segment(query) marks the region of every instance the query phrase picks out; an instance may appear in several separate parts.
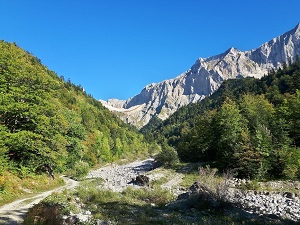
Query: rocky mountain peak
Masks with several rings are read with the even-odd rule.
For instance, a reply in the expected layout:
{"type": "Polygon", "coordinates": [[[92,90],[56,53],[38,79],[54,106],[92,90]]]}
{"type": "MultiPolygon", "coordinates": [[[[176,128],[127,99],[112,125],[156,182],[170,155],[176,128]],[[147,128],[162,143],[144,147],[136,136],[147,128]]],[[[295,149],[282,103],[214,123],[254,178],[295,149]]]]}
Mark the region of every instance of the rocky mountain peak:
{"type": "Polygon", "coordinates": [[[298,23],[294,29],[292,31],[294,34],[299,36],[300,34],[300,23],[298,23]]]}
{"type": "Polygon", "coordinates": [[[241,52],[239,49],[232,47],[230,48],[226,51],[225,52],[226,55],[230,54],[233,55],[237,54],[241,52]]]}
{"type": "Polygon", "coordinates": [[[247,77],[253,77],[260,78],[272,68],[277,69],[284,62],[293,61],[297,55],[300,55],[300,22],[295,28],[290,31],[263,44],[258,48],[248,51],[241,51],[233,47],[218,55],[206,58],[201,58],[197,59],[193,66],[189,69],[173,79],[163,81],[157,84],[153,83],[148,85],[137,95],[125,101],[113,99],[106,101],[101,101],[103,105],[120,116],[123,120],[140,128],[149,122],[150,119],[156,116],[162,119],[166,119],[182,106],[199,101],[216,91],[224,80],[229,79],[247,77]]]}

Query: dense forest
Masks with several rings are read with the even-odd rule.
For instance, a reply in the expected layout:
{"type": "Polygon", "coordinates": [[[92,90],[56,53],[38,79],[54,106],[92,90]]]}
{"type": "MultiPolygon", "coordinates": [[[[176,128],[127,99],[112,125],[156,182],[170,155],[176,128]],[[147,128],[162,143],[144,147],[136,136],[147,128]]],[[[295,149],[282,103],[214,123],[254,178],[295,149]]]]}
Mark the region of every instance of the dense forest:
{"type": "Polygon", "coordinates": [[[20,176],[45,170],[52,170],[61,172],[78,167],[90,167],[96,164],[108,162],[127,156],[136,156],[158,146],[148,144],[144,139],[143,135],[138,133],[135,128],[125,124],[105,108],[96,100],[85,92],[82,86],[72,84],[70,80],[66,81],[48,68],[41,64],[40,60],[17,46],[16,44],[0,41],[0,175],[5,171],[9,171],[20,176]]]}
{"type": "Polygon", "coordinates": [[[295,179],[300,177],[300,68],[300,61],[298,56],[293,63],[285,64],[278,71],[270,70],[268,74],[260,79],[249,78],[229,80],[225,81],[215,93],[198,103],[189,105],[181,108],[168,119],[164,121],[155,118],[140,131],[146,135],[148,140],[157,140],[161,143],[166,143],[176,149],[181,160],[190,162],[201,161],[213,162],[219,169],[224,170],[230,169],[239,177],[253,178],[257,179],[284,178],[295,179]]]}

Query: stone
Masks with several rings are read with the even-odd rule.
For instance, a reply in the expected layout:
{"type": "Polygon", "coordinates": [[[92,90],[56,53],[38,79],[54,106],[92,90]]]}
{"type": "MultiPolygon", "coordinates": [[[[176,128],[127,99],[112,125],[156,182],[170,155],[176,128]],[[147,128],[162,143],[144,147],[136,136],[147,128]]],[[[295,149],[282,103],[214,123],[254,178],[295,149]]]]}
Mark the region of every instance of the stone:
{"type": "Polygon", "coordinates": [[[149,184],[149,177],[148,177],[144,175],[139,175],[135,178],[134,183],[141,186],[148,186],[149,184]]]}
{"type": "Polygon", "coordinates": [[[80,222],[79,218],[75,215],[76,216],[71,216],[66,219],[65,220],[64,222],[69,225],[74,225],[79,222],[80,222]]]}
{"type": "Polygon", "coordinates": [[[201,184],[200,183],[196,181],[197,182],[194,182],[192,186],[190,186],[189,190],[194,194],[195,193],[199,193],[199,192],[201,189],[201,184]]]}
{"type": "Polygon", "coordinates": [[[290,199],[294,198],[294,194],[290,192],[285,192],[284,195],[286,198],[290,198],[290,199]]]}
{"type": "Polygon", "coordinates": [[[85,213],[85,215],[91,215],[91,212],[87,210],[85,213]]]}
{"type": "Polygon", "coordinates": [[[95,221],[95,225],[109,225],[110,223],[108,221],[100,220],[99,219],[95,221]]]}
{"type": "Polygon", "coordinates": [[[186,192],[184,193],[183,193],[179,195],[178,194],[177,201],[188,199],[189,199],[189,198],[191,194],[190,192],[186,192]]]}

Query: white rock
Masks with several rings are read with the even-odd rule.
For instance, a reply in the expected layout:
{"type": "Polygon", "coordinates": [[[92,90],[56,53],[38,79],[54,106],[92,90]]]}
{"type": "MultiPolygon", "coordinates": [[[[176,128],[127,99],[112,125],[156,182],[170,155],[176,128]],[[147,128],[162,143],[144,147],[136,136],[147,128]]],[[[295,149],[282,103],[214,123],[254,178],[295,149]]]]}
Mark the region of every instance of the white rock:
{"type": "Polygon", "coordinates": [[[90,211],[86,211],[85,214],[86,215],[91,215],[91,212],[90,211]]]}
{"type": "Polygon", "coordinates": [[[272,68],[276,69],[281,66],[283,62],[288,62],[295,59],[296,55],[300,55],[300,23],[294,29],[260,46],[259,48],[248,51],[241,51],[235,48],[231,48],[221,54],[207,58],[199,58],[191,68],[174,79],[166,80],[156,84],[147,85],[139,94],[127,100],[110,99],[107,101],[100,100],[103,105],[116,114],[124,121],[140,128],[146,124],[155,116],[161,119],[166,119],[182,106],[199,101],[208,96],[218,89],[223,81],[229,79],[247,77],[253,77],[260,78],[272,68]]]}

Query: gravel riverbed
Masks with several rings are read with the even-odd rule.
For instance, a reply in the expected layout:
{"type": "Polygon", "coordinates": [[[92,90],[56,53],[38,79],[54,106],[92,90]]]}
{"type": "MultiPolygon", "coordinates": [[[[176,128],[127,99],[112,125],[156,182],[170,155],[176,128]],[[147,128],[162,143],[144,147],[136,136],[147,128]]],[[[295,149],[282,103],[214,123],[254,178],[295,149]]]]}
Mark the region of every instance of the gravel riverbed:
{"type": "Polygon", "coordinates": [[[89,173],[86,178],[88,179],[101,178],[104,180],[103,184],[103,188],[105,188],[112,191],[119,192],[123,191],[126,187],[132,186],[135,185],[131,182],[136,176],[141,175],[143,175],[149,171],[153,169],[153,165],[154,159],[150,158],[142,161],[137,161],[127,164],[123,165],[111,164],[93,171],[89,172],[89,173]]]}

